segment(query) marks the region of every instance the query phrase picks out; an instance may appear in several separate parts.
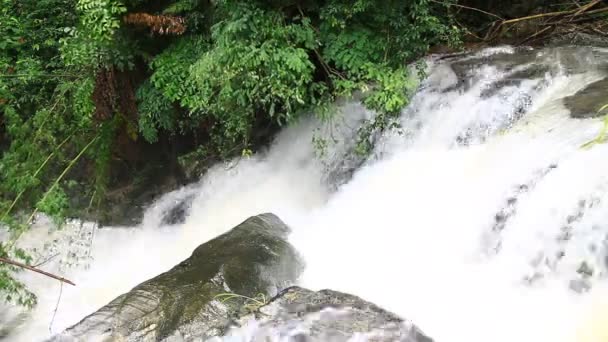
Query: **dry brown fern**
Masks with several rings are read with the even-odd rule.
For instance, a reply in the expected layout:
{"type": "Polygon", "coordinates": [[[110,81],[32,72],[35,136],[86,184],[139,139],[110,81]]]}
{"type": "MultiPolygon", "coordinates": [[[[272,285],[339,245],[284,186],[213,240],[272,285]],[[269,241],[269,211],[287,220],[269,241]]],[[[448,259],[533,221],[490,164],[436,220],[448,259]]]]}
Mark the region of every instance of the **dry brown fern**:
{"type": "Polygon", "coordinates": [[[123,17],[123,21],[128,24],[149,27],[152,32],[163,35],[163,34],[168,35],[168,34],[179,35],[183,34],[186,29],[184,17],[164,15],[154,15],[146,13],[132,13],[123,17]]]}

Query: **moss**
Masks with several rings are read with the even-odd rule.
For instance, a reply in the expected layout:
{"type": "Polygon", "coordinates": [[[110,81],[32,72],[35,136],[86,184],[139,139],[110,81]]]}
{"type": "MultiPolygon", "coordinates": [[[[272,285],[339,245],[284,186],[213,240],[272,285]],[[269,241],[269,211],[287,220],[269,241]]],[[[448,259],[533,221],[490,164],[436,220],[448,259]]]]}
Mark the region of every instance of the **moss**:
{"type": "Polygon", "coordinates": [[[259,294],[270,297],[273,288],[294,282],[301,270],[301,265],[297,254],[286,240],[289,229],[273,214],[263,214],[248,219],[230,231],[196,248],[190,257],[170,270],[139,285],[128,293],[119,297],[70,330],[79,336],[88,333],[92,327],[99,330],[107,326],[112,330],[113,337],[138,335],[145,331],[159,339],[169,336],[184,326],[196,323],[199,333],[221,328],[226,326],[231,317],[238,313],[245,302],[244,298],[239,297],[229,301],[221,302],[215,297],[219,294],[228,292],[254,298],[259,294]]]}

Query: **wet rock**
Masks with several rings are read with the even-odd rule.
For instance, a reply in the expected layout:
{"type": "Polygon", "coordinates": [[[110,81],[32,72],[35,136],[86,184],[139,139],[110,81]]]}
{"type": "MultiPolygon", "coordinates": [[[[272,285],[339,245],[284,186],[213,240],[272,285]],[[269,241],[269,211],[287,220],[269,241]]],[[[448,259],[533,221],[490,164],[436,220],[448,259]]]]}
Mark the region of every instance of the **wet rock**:
{"type": "Polygon", "coordinates": [[[238,312],[245,300],[240,298],[222,302],[216,296],[223,293],[233,293],[253,298],[261,294],[268,296],[276,294],[280,288],[293,284],[300,272],[302,266],[295,250],[286,240],[290,229],[273,214],[262,214],[248,219],[227,233],[199,246],[190,257],[170,270],[139,285],[129,292],[120,296],[83,320],[52,339],[52,341],[89,341],[93,340],[118,341],[157,341],[174,334],[181,334],[187,340],[193,336],[200,338],[221,334],[221,328],[227,326],[230,318],[238,312]]]}
{"type": "Polygon", "coordinates": [[[547,44],[554,46],[568,45],[585,46],[608,47],[608,40],[605,35],[594,34],[578,31],[556,35],[552,35],[549,40],[547,44]]]}
{"type": "MultiPolygon", "coordinates": [[[[432,342],[433,340],[412,323],[367,301],[352,295],[330,290],[324,290],[316,292],[298,287],[292,287],[282,291],[279,295],[250,315],[242,317],[236,322],[237,327],[228,332],[228,336],[249,336],[243,341],[256,342],[284,340],[314,342],[329,341],[343,342],[355,340],[375,341],[432,342]]],[[[209,341],[222,341],[219,337],[209,341]]]]}
{"type": "Polygon", "coordinates": [[[482,98],[488,98],[493,96],[500,92],[503,88],[508,87],[518,87],[523,81],[537,79],[542,79],[546,73],[550,71],[548,67],[540,64],[536,64],[522,70],[516,71],[506,76],[506,77],[495,82],[485,89],[480,94],[482,98]]]}
{"type": "Polygon", "coordinates": [[[538,182],[550,172],[559,166],[556,164],[551,164],[546,167],[536,171],[534,177],[524,184],[521,184],[513,188],[510,195],[494,216],[492,228],[483,235],[482,239],[485,250],[490,255],[494,255],[499,252],[502,247],[502,239],[501,234],[509,222],[509,221],[517,212],[517,208],[519,196],[528,192],[535,187],[538,182]]]}
{"type": "Polygon", "coordinates": [[[570,116],[574,118],[592,118],[601,116],[606,114],[606,111],[600,112],[601,107],[608,103],[606,96],[606,91],[608,88],[608,78],[589,84],[587,87],[570,96],[564,98],[564,104],[570,112],[570,116]]]}
{"type": "Polygon", "coordinates": [[[192,205],[192,203],[195,197],[195,194],[192,194],[182,199],[164,215],[161,221],[162,225],[174,225],[184,223],[188,213],[192,205]]]}
{"type": "Polygon", "coordinates": [[[195,181],[201,177],[207,170],[211,164],[210,164],[207,156],[205,155],[204,150],[198,149],[183,155],[178,158],[178,164],[184,174],[185,179],[191,182],[195,181]]]}
{"type": "Polygon", "coordinates": [[[590,280],[582,279],[574,279],[569,282],[569,286],[570,290],[571,290],[578,293],[583,293],[588,292],[591,288],[592,287],[590,282],[588,281],[590,280]]]}
{"type": "MultiPolygon", "coordinates": [[[[466,92],[475,81],[472,77],[478,73],[478,69],[487,65],[491,65],[501,71],[508,72],[512,70],[516,67],[534,62],[537,56],[535,50],[518,48],[515,53],[498,53],[485,56],[473,56],[458,60],[449,65],[456,76],[458,81],[455,88],[463,88],[466,92]]],[[[532,75],[543,73],[543,67],[536,67],[527,72],[532,75]]],[[[520,73],[514,73],[514,78],[523,77],[526,72],[524,70],[520,73]]],[[[445,91],[454,90],[452,89],[446,89],[445,91]]]]}
{"type": "MultiPolygon", "coordinates": [[[[604,72],[608,70],[607,54],[605,50],[590,46],[554,46],[540,50],[521,47],[514,48],[513,53],[503,52],[487,55],[475,55],[475,52],[470,53],[461,58],[449,64],[457,79],[456,84],[447,88],[443,92],[459,90],[466,91],[479,80],[479,69],[490,66],[497,70],[496,76],[505,74],[505,78],[500,78],[489,84],[487,88],[482,91],[482,98],[491,97],[507,86],[519,86],[523,80],[533,80],[543,79],[547,73],[552,74],[564,73],[570,75],[585,73],[595,69],[604,72]]],[[[489,80],[483,79],[484,83],[489,80]]]]}
{"type": "Polygon", "coordinates": [[[594,272],[593,268],[586,262],[584,260],[579,266],[578,270],[577,268],[577,273],[581,275],[583,277],[592,277],[594,272]]]}

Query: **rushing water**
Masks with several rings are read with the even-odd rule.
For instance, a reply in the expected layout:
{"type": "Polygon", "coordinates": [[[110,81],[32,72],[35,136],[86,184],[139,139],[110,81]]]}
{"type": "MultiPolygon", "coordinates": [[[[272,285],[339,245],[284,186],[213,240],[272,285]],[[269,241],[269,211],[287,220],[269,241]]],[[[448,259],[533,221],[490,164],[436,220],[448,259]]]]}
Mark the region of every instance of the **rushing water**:
{"type": "Polygon", "coordinates": [[[608,144],[585,149],[580,146],[595,137],[603,126],[599,119],[571,120],[562,99],[605,77],[603,64],[608,52],[585,48],[570,48],[516,51],[506,47],[485,50],[465,57],[433,57],[428,60],[428,76],[402,116],[403,131],[378,137],[372,156],[349,178],[349,170],[358,163],[348,158],[360,120],[374,115],[355,104],[345,104],[333,125],[316,132],[318,124],[309,120],[284,130],[266,153],[213,168],[200,182],[164,196],[148,209],[142,225],[96,229],[94,225],[77,225],[46,238],[49,225],[41,221],[20,243],[32,247],[37,245],[41,255],[58,255],[44,265],[77,283],[76,287],[62,286],[34,273],[22,276],[41,298],[33,313],[17,315],[18,309],[6,308],[0,316],[10,341],[38,341],[62,330],[139,283],[166,270],[188,256],[196,246],[233,227],[251,215],[273,211],[293,228],[291,240],[308,264],[300,284],[313,289],[329,288],[356,294],[412,320],[438,342],[536,341],[607,341],[601,319],[608,312],[606,275],[608,256],[608,144]],[[161,225],[163,215],[180,200],[194,197],[184,223],[171,226],[161,225]],[[315,158],[311,140],[316,133],[337,139],[323,159],[315,158]]]}

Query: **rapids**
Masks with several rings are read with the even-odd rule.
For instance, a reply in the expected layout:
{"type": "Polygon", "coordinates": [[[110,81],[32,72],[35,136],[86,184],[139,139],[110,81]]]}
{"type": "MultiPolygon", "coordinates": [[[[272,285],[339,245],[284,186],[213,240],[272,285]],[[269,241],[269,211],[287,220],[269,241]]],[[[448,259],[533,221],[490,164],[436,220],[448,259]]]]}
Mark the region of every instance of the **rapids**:
{"type": "Polygon", "coordinates": [[[372,156],[361,162],[349,157],[362,119],[375,115],[353,102],[342,104],[335,120],[329,126],[308,118],[282,131],[268,151],[214,167],[197,183],[167,194],[149,207],[140,226],[96,228],[95,224],[74,222],[57,232],[42,217],[20,242],[24,247],[35,248],[41,260],[56,255],[44,267],[76,282],[76,287],[63,286],[37,274],[22,273],[21,277],[39,297],[39,305],[30,313],[6,306],[0,315],[3,338],[12,341],[39,341],[63,330],[139,283],[166,270],[188,257],[194,248],[253,215],[272,211],[294,229],[290,239],[307,263],[300,285],[316,290],[324,288],[353,293],[413,321],[438,342],[577,341],[606,341],[598,316],[608,315],[606,278],[608,254],[608,144],[580,147],[597,136],[602,127],[601,119],[571,119],[562,99],[607,76],[608,50],[565,47],[534,50],[499,47],[464,55],[427,57],[427,76],[401,117],[401,132],[388,132],[376,138],[372,156]],[[171,226],[163,225],[163,215],[181,200],[195,196],[183,223],[171,226]],[[323,157],[317,158],[311,139],[318,134],[334,139],[323,157]]]}

